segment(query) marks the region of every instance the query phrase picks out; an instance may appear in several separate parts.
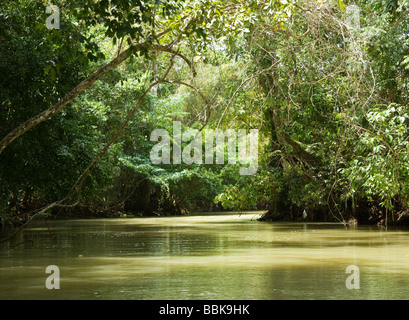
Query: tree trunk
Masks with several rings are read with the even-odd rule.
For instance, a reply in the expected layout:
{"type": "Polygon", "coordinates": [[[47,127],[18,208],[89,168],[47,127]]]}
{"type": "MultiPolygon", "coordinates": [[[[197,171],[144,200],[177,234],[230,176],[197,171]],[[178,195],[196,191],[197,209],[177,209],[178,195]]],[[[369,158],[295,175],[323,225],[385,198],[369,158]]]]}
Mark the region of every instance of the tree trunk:
{"type": "Polygon", "coordinates": [[[152,189],[152,182],[146,179],[145,182],[144,192],[145,192],[143,207],[143,215],[152,215],[152,211],[150,206],[152,189]]]}
{"type": "MultiPolygon", "coordinates": [[[[158,71],[157,56],[155,52],[154,57],[153,64],[153,68],[154,82],[157,82],[158,80],[158,71]]],[[[152,89],[154,96],[157,97],[158,85],[155,85],[152,89]]]]}
{"type": "MultiPolygon", "coordinates": [[[[50,108],[38,114],[25,122],[13,130],[0,141],[0,154],[16,139],[42,122],[50,120],[75,98],[79,95],[86,89],[92,85],[95,81],[99,79],[111,69],[116,67],[119,65],[129,57],[133,51],[137,51],[147,45],[146,43],[142,43],[129,48],[121,53],[112,61],[94,73],[84,80],[73,89],[69,93],[50,108]]],[[[195,70],[188,59],[168,46],[164,45],[151,45],[148,49],[155,51],[160,51],[172,53],[183,58],[191,68],[195,76],[195,70]]]]}
{"type": "Polygon", "coordinates": [[[285,147],[285,145],[289,145],[292,149],[292,153],[284,151],[286,160],[293,166],[297,163],[301,163],[309,166],[316,162],[317,158],[313,155],[306,151],[299,143],[295,141],[285,132],[278,129],[282,126],[279,114],[279,110],[276,108],[272,111],[273,117],[273,121],[278,142],[281,146],[285,147]]]}
{"type": "MultiPolygon", "coordinates": [[[[73,89],[69,93],[50,108],[38,114],[13,130],[5,137],[0,142],[0,155],[4,150],[4,149],[16,139],[37,125],[52,118],[59,112],[69,103],[86,89],[105,74],[112,68],[116,67],[129,57],[131,53],[131,47],[120,54],[112,61],[94,73],[84,80],[73,89]]],[[[136,47],[142,47],[142,44],[136,47]]]]}

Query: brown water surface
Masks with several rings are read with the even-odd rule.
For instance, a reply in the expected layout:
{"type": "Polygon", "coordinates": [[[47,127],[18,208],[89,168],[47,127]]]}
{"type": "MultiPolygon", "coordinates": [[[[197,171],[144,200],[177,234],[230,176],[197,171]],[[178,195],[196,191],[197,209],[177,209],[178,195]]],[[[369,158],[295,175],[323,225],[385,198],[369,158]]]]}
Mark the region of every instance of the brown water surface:
{"type": "Polygon", "coordinates": [[[269,223],[257,221],[258,212],[244,214],[228,213],[207,215],[201,214],[179,217],[166,217],[86,220],[40,221],[32,224],[10,243],[0,245],[0,299],[229,299],[407,299],[409,295],[409,229],[390,229],[386,232],[376,227],[361,226],[346,229],[342,224],[320,223],[269,223]],[[57,265],[60,271],[60,289],[48,290],[45,283],[50,274],[45,272],[48,265],[57,265]],[[348,289],[345,282],[350,275],[345,270],[350,264],[359,267],[359,289],[348,289]]]}

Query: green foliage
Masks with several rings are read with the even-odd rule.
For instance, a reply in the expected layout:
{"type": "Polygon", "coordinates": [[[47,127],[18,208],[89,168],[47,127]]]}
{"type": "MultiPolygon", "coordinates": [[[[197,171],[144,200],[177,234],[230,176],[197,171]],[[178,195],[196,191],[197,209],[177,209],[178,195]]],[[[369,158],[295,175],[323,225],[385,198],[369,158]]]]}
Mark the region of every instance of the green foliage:
{"type": "Polygon", "coordinates": [[[356,142],[354,156],[351,160],[349,167],[340,171],[351,181],[351,189],[349,193],[367,197],[371,200],[379,200],[381,205],[385,207],[389,210],[393,209],[392,199],[400,198],[401,200],[406,202],[408,198],[409,161],[408,124],[409,118],[407,107],[400,106],[392,104],[388,106],[380,106],[369,111],[367,117],[369,124],[369,129],[362,130],[359,141],[356,142]]]}
{"type": "MultiPolygon", "coordinates": [[[[15,3],[6,1],[8,5],[2,6],[0,16],[0,24],[5,27],[0,34],[0,42],[4,44],[0,54],[0,71],[2,75],[0,82],[0,135],[4,136],[17,125],[45,109],[63,95],[82,79],[84,65],[82,55],[73,42],[77,34],[73,25],[67,22],[64,27],[72,34],[73,40],[64,40],[67,46],[72,46],[70,50],[59,44],[55,32],[48,33],[35,27],[45,10],[44,5],[37,1],[15,3]],[[49,66],[53,66],[54,73],[48,74],[49,66]]],[[[29,135],[18,141],[5,151],[0,162],[0,179],[1,183],[0,200],[0,210],[6,207],[14,207],[18,212],[20,207],[27,210],[41,199],[56,200],[64,196],[73,183],[81,165],[88,162],[93,152],[94,137],[85,133],[73,119],[82,117],[73,110],[67,110],[65,114],[58,117],[53,124],[46,124],[37,128],[29,135]]]]}
{"type": "Polygon", "coordinates": [[[408,1],[363,0],[357,4],[359,27],[350,23],[349,3],[341,1],[228,1],[216,0],[156,1],[84,0],[73,2],[57,1],[61,16],[61,29],[48,30],[45,25],[47,1],[4,1],[0,11],[0,74],[0,134],[4,137],[14,128],[52,105],[88,76],[106,64],[128,47],[134,48],[133,55],[117,68],[110,70],[53,119],[36,127],[7,148],[0,156],[0,214],[4,221],[64,197],[94,158],[110,140],[120,134],[90,173],[81,191],[82,201],[89,206],[118,207],[145,213],[163,213],[210,209],[244,210],[259,208],[282,210],[288,215],[291,210],[327,208],[329,212],[355,211],[360,202],[367,201],[387,210],[406,209],[409,196],[408,127],[408,1]],[[152,131],[161,128],[171,133],[174,120],[183,122],[183,128],[260,129],[259,170],[255,176],[239,176],[239,166],[205,165],[152,165],[149,153],[155,143],[148,140],[152,131]],[[166,80],[145,95],[146,88],[166,73],[166,80]],[[155,51],[153,47],[166,44],[162,51],[155,51]]]}
{"type": "Polygon", "coordinates": [[[234,185],[226,185],[224,192],[217,195],[214,200],[215,203],[220,203],[224,209],[239,211],[257,209],[264,206],[271,201],[273,196],[280,193],[280,186],[273,172],[260,170],[257,175],[251,176],[244,176],[238,179],[234,178],[238,176],[238,168],[228,168],[222,171],[221,175],[225,181],[230,179],[236,182],[234,185]]]}

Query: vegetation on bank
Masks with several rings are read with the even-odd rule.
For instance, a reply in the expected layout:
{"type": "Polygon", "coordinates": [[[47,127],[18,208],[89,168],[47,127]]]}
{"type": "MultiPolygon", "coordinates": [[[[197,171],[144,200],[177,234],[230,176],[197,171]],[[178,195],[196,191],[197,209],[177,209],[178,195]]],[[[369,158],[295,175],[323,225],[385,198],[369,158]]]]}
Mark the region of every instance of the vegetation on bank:
{"type": "Polygon", "coordinates": [[[268,212],[262,220],[348,221],[355,218],[361,223],[407,223],[409,191],[409,80],[409,1],[385,0],[345,1],[337,0],[294,1],[286,0],[190,0],[136,1],[108,0],[52,1],[59,8],[60,24],[58,29],[48,29],[45,22],[50,15],[45,9],[52,3],[38,0],[0,0],[0,218],[3,226],[19,224],[39,216],[119,214],[150,215],[184,214],[194,211],[262,209],[268,212]],[[256,175],[240,176],[238,165],[174,164],[153,165],[149,154],[157,142],[149,141],[153,130],[162,128],[172,133],[174,121],[180,121],[183,129],[259,129],[259,165],[256,175]]]}

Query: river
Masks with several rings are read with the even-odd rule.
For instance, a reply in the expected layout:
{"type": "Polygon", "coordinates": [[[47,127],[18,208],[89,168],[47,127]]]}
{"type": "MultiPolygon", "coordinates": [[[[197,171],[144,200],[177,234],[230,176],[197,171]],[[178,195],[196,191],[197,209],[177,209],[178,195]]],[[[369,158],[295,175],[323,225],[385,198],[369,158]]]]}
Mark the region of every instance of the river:
{"type": "Polygon", "coordinates": [[[168,217],[43,221],[34,222],[11,242],[0,245],[0,299],[136,299],[140,300],[187,299],[267,300],[279,299],[407,299],[409,295],[409,229],[394,229],[382,230],[375,226],[357,226],[346,229],[342,224],[330,223],[296,223],[278,222],[270,223],[257,221],[258,211],[240,215],[236,213],[200,214],[178,217],[168,217]],[[46,289],[46,278],[57,276],[54,272],[45,273],[48,265],[57,266],[59,271],[59,289],[46,289]],[[347,266],[354,266],[350,274],[346,272],[347,266]]]}

